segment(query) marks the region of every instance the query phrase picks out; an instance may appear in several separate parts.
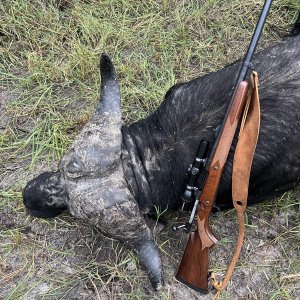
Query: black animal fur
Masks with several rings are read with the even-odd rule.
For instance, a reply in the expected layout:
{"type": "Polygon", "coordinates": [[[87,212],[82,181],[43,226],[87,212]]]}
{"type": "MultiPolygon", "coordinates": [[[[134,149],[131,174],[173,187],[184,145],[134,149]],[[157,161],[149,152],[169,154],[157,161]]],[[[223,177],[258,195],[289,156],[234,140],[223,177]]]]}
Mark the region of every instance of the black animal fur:
{"type": "MultiPolygon", "coordinates": [[[[227,107],[240,65],[239,61],[215,73],[209,74],[186,83],[175,85],[167,93],[165,99],[159,108],[147,118],[133,124],[127,128],[123,128],[124,149],[127,149],[134,160],[128,167],[128,157],[124,154],[124,168],[142,210],[146,211],[154,205],[176,209],[180,203],[180,199],[186,183],[187,167],[193,161],[200,139],[208,139],[212,144],[214,137],[214,131],[221,123],[227,107]]],[[[300,176],[300,35],[286,39],[274,47],[262,51],[255,56],[253,63],[260,76],[261,118],[261,124],[260,135],[252,167],[248,203],[253,204],[280,194],[296,185],[300,176]]],[[[232,207],[231,194],[231,171],[233,152],[231,150],[222,178],[216,203],[223,208],[232,207]]]]}

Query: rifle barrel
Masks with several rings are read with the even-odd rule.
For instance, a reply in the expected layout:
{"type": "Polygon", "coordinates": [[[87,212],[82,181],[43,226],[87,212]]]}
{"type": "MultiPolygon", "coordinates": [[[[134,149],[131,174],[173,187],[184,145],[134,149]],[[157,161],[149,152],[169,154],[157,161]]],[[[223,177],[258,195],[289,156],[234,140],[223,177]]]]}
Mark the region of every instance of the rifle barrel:
{"type": "Polygon", "coordinates": [[[255,50],[266,20],[270,7],[272,3],[272,0],[266,0],[263,7],[259,20],[257,24],[249,46],[245,57],[239,72],[238,78],[235,85],[234,90],[232,94],[231,99],[224,118],[217,137],[215,141],[211,152],[208,160],[204,169],[208,170],[213,156],[217,146],[222,132],[224,128],[225,122],[230,112],[234,97],[239,85],[241,81],[245,80],[248,70],[251,65],[251,61],[255,50]]]}
{"type": "Polygon", "coordinates": [[[236,86],[240,83],[239,82],[245,79],[246,75],[252,59],[254,53],[263,29],[269,10],[272,3],[272,0],[266,0],[262,11],[259,20],[257,24],[253,35],[246,55],[244,59],[242,67],[241,67],[236,86]]]}

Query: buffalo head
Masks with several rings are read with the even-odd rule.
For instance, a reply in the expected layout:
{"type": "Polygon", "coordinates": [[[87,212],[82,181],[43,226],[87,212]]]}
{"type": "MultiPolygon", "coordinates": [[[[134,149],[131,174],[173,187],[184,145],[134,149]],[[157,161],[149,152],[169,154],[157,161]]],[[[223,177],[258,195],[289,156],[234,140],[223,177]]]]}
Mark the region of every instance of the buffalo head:
{"type": "Polygon", "coordinates": [[[84,127],[73,143],[69,151],[60,161],[58,171],[53,173],[46,172],[31,180],[24,189],[23,195],[24,203],[29,213],[38,217],[54,217],[67,208],[72,215],[78,218],[83,219],[98,227],[108,235],[126,242],[138,253],[141,263],[145,266],[152,284],[157,289],[161,286],[162,280],[161,264],[158,251],[136,201],[128,186],[123,170],[121,157],[122,139],[121,129],[123,124],[120,103],[120,92],[115,70],[111,61],[107,55],[103,54],[100,61],[101,81],[101,94],[100,101],[92,118],[84,127]]]}

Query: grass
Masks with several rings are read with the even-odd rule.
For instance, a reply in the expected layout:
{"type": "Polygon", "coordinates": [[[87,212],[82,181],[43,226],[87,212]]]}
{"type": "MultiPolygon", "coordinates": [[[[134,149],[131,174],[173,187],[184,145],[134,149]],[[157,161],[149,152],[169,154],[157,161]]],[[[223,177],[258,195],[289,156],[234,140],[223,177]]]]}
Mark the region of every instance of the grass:
{"type": "MultiPolygon", "coordinates": [[[[49,221],[31,218],[25,215],[21,197],[21,190],[27,180],[43,170],[55,168],[58,160],[67,150],[75,135],[88,120],[99,98],[99,57],[102,52],[108,53],[115,63],[122,91],[122,107],[125,119],[129,123],[142,118],[158,107],[165,93],[174,83],[188,80],[216,70],[242,56],[246,49],[262,5],[262,1],[215,0],[199,1],[179,1],[79,0],[3,0],[0,4],[0,217],[0,299],[26,299],[33,293],[37,299],[124,299],[170,299],[197,299],[197,295],[177,284],[172,279],[183,249],[179,241],[185,237],[171,235],[168,230],[156,239],[162,253],[168,285],[162,293],[154,296],[145,274],[139,267],[136,256],[117,241],[105,238],[94,228],[90,228],[66,215],[49,221]]],[[[245,242],[244,259],[238,265],[235,280],[246,274],[259,274],[266,287],[256,287],[245,281],[253,290],[252,295],[246,288],[237,290],[242,294],[259,300],[267,289],[269,299],[291,299],[300,291],[298,285],[300,269],[299,252],[299,228],[295,220],[299,213],[299,192],[285,194],[275,202],[267,202],[248,210],[247,219],[249,236],[245,242]],[[271,256],[271,262],[262,257],[257,262],[254,255],[261,249],[271,256]],[[270,248],[279,254],[272,257],[270,248]],[[261,228],[268,232],[261,237],[261,228]]],[[[300,8],[299,0],[274,1],[259,48],[276,43],[290,29],[300,8]]],[[[234,228],[233,211],[228,211],[212,222],[224,238],[212,258],[212,269],[222,271],[226,268],[228,248],[234,244],[235,236],[230,227],[234,228]],[[228,225],[220,229],[225,221],[228,225]]],[[[222,295],[222,299],[233,299],[236,295],[231,287],[222,295]]]]}

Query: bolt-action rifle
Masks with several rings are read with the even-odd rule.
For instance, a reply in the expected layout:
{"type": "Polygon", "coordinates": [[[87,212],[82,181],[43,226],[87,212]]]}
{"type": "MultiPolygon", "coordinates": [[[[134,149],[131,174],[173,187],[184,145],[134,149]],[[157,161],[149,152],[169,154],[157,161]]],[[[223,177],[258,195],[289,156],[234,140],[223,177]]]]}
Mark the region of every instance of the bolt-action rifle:
{"type": "MultiPolygon", "coordinates": [[[[194,163],[190,166],[190,179],[183,197],[185,205],[193,200],[191,216],[186,224],[176,227],[179,228],[183,227],[185,231],[190,233],[190,235],[178,271],[175,278],[189,287],[201,292],[208,293],[208,260],[209,250],[219,241],[212,232],[209,225],[209,217],[214,205],[221,177],[228,155],[229,151],[245,105],[248,91],[248,81],[245,80],[248,70],[251,66],[251,60],[262,31],[272,0],[266,0],[247,52],[241,67],[232,97],[223,122],[219,130],[211,152],[207,156],[207,141],[201,141],[194,163]],[[200,186],[194,187],[196,177],[201,172],[200,186]],[[197,222],[197,229],[191,232],[190,229],[195,218],[197,222]]],[[[237,201],[239,205],[243,205],[237,201]]]]}

